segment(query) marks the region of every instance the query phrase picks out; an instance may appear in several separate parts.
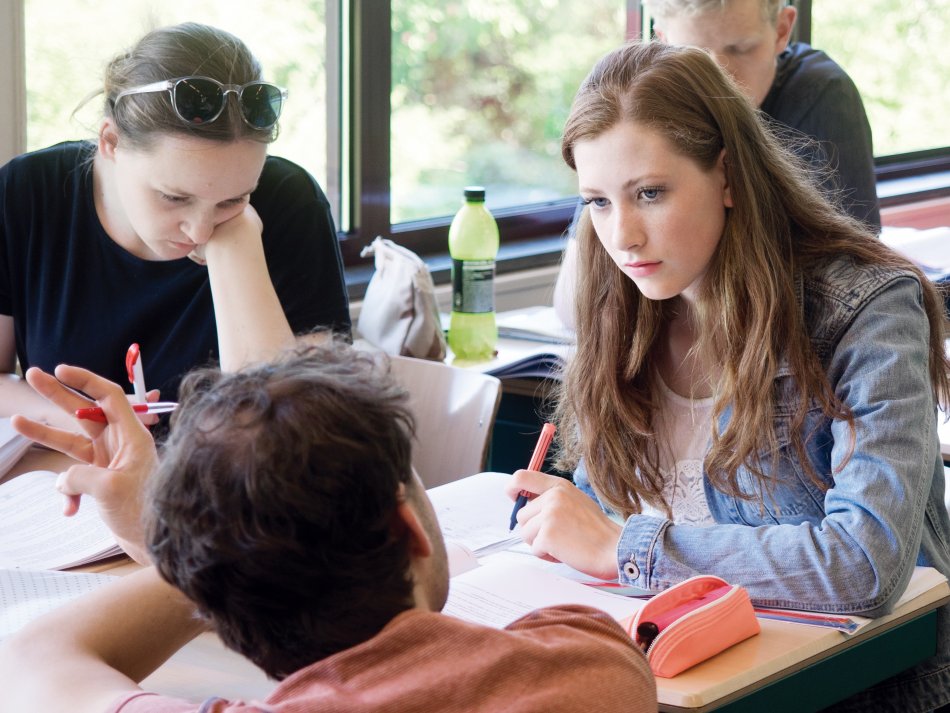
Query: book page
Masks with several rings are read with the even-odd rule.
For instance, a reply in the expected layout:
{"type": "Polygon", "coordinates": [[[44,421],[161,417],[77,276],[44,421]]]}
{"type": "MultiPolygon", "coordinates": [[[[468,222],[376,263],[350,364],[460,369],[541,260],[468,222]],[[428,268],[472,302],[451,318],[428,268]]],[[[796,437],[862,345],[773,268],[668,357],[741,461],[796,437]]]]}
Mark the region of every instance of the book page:
{"type": "Polygon", "coordinates": [[[499,337],[504,337],[562,344],[572,344],[575,340],[575,333],[561,322],[553,307],[541,306],[503,312],[498,313],[496,320],[499,337]]]}
{"type": "Polygon", "coordinates": [[[70,600],[78,597],[116,579],[114,575],[22,570],[0,569],[0,640],[11,634],[32,620],[70,600]]]}
{"type": "Polygon", "coordinates": [[[73,517],[63,516],[63,497],[55,488],[57,474],[49,471],[32,471],[0,484],[0,568],[41,569],[63,569],[121,553],[111,532],[99,516],[94,500],[84,496],[79,512],[73,517]]]}
{"type": "Polygon", "coordinates": [[[604,611],[619,621],[633,616],[645,603],[639,599],[616,596],[554,574],[541,568],[520,565],[515,562],[495,561],[476,568],[454,577],[450,581],[450,591],[443,613],[475,623],[501,628],[532,611],[544,607],[570,604],[585,605],[604,611]]]}
{"type": "Polygon", "coordinates": [[[479,561],[471,550],[463,544],[453,541],[445,541],[448,562],[449,574],[450,578],[463,573],[479,566],[479,561]]]}
{"type": "Polygon", "coordinates": [[[0,417],[0,479],[19,461],[32,444],[30,440],[17,433],[13,428],[9,417],[0,417]]]}
{"type": "Polygon", "coordinates": [[[426,490],[433,505],[443,534],[446,540],[456,541],[471,550],[479,558],[491,552],[509,548],[522,542],[517,527],[513,533],[508,529],[513,503],[504,492],[504,485],[511,476],[507,474],[485,472],[426,490]]]}

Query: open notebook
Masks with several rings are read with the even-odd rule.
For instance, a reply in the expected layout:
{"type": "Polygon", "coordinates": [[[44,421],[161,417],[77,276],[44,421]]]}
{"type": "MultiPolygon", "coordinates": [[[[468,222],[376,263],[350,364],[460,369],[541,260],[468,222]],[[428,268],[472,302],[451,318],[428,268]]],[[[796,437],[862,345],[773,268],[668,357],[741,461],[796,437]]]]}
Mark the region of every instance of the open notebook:
{"type": "Polygon", "coordinates": [[[57,474],[49,471],[33,471],[18,476],[0,485],[0,569],[35,569],[58,570],[77,566],[114,556],[122,553],[111,532],[100,517],[94,500],[84,496],[78,513],[72,517],[63,516],[63,497],[55,488],[57,474]]]}
{"type": "Polygon", "coordinates": [[[565,326],[560,320],[553,307],[545,306],[539,306],[498,313],[497,320],[498,336],[502,337],[557,344],[573,344],[575,340],[575,335],[573,330],[565,326]]]}
{"type": "MultiPolygon", "coordinates": [[[[560,563],[550,563],[533,556],[521,540],[518,530],[509,533],[508,525],[512,504],[504,492],[505,482],[511,475],[499,473],[480,473],[427,491],[433,504],[448,545],[452,578],[445,613],[486,625],[502,627],[536,608],[564,604],[581,604],[601,609],[622,621],[632,616],[654,592],[596,579],[560,563]]],[[[873,624],[875,620],[853,615],[834,615],[793,610],[756,607],[757,618],[835,630],[851,636],[873,624]]],[[[899,610],[919,598],[931,601],[950,592],[946,578],[932,567],[916,567],[906,591],[895,606],[899,610]]]]}
{"type": "Polygon", "coordinates": [[[597,584],[601,582],[562,565],[544,562],[530,554],[517,531],[508,531],[512,503],[504,493],[504,484],[510,475],[499,473],[481,473],[427,490],[447,544],[451,577],[449,594],[444,613],[481,624],[501,628],[537,608],[570,604],[579,604],[601,609],[620,621],[632,616],[644,605],[642,600],[617,595],[594,586],[588,586],[579,580],[597,584]]]}

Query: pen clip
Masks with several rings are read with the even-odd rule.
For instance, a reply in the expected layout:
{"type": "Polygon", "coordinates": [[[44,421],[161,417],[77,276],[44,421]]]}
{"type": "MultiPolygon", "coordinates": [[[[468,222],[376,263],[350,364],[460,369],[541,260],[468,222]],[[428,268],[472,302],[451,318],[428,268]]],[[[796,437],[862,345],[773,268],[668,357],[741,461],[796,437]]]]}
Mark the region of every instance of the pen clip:
{"type": "Polygon", "coordinates": [[[140,348],[138,343],[133,343],[127,351],[126,358],[126,366],[128,379],[133,385],[135,400],[139,403],[145,403],[147,399],[140,348]]]}
{"type": "Polygon", "coordinates": [[[140,348],[138,343],[134,343],[128,348],[125,363],[129,382],[133,384],[135,383],[135,377],[134,368],[140,357],[140,348]]]}

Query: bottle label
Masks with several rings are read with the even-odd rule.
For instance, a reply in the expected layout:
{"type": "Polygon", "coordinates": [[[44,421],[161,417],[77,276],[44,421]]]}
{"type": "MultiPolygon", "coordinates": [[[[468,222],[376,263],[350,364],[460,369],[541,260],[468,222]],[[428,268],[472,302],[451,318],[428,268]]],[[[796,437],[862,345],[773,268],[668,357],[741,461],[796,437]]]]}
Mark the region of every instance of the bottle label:
{"type": "Polygon", "coordinates": [[[493,283],[495,271],[495,260],[463,260],[453,259],[452,268],[453,302],[453,311],[464,313],[488,313],[494,311],[494,290],[493,283]]]}

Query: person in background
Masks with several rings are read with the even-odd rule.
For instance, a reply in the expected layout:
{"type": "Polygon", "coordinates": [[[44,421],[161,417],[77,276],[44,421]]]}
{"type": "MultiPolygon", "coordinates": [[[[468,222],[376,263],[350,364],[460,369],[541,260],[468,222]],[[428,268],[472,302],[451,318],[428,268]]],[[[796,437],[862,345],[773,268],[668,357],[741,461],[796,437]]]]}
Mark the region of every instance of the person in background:
{"type": "Polygon", "coordinates": [[[209,368],[188,375],[182,387],[182,401],[157,465],[154,444],[116,385],[76,367],[58,366],[55,377],[33,368],[26,377],[44,395],[68,412],[89,401],[67,387],[90,394],[106,410],[109,425],[84,422],[84,436],[16,417],[22,432],[102,467],[69,472],[62,490],[93,495],[121,542],[147,567],[29,624],[0,647],[0,678],[5,682],[0,711],[142,712],[227,711],[561,711],[596,710],[641,713],[657,710],[655,683],[645,658],[619,624],[601,611],[574,606],[540,609],[499,631],[439,614],[449,592],[446,551],[435,513],[410,463],[413,422],[406,395],[372,354],[334,343],[297,348],[274,361],[228,374],[209,368]],[[143,691],[136,683],[206,626],[281,683],[262,704],[211,698],[202,703],[172,699],[143,691]]]}
{"type": "MultiPolygon", "coordinates": [[[[578,226],[577,344],[563,376],[555,417],[560,441],[558,469],[574,471],[574,482],[537,472],[517,471],[508,486],[512,499],[521,491],[537,494],[517,515],[523,537],[537,555],[564,562],[589,574],[659,591],[696,574],[711,574],[745,587],[758,605],[878,617],[892,611],[918,564],[950,576],[950,520],[944,504],[944,472],[937,431],[937,404],[948,404],[947,320],[938,292],[915,265],[883,244],[866,224],[837,210],[809,178],[808,168],[759,122],[755,107],[705,50],[653,42],[627,45],[605,56],[581,84],[563,133],[561,154],[575,172],[585,207],[578,226]]],[[[937,654],[840,704],[840,710],[923,712],[950,704],[950,605],[937,608],[937,654]]]]}
{"type": "MultiPolygon", "coordinates": [[[[660,41],[672,44],[697,46],[707,50],[733,78],[771,126],[808,160],[827,194],[845,211],[880,233],[881,223],[876,187],[871,129],[860,94],[848,74],[822,51],[800,42],[789,43],[797,11],[782,0],[650,0],[645,4],[654,21],[654,32],[660,41]]],[[[559,317],[567,326],[573,326],[573,290],[576,244],[569,238],[556,284],[553,302],[559,317]]]]}
{"type": "Polygon", "coordinates": [[[805,144],[807,159],[820,170],[829,169],[825,187],[847,212],[879,233],[881,225],[876,186],[871,129],[859,91],[847,73],[824,52],[801,42],[789,43],[797,11],[783,0],[647,0],[657,37],[666,43],[703,47],[735,79],[744,93],[780,131],[784,126],[794,131],[790,140],[794,143],[796,133],[814,140],[805,144]]]}
{"type": "MultiPolygon", "coordinates": [[[[131,343],[139,343],[148,386],[174,401],[181,376],[193,367],[217,361],[225,369],[270,356],[302,334],[324,326],[348,334],[350,321],[338,240],[326,195],[308,173],[288,160],[267,155],[267,146],[276,136],[286,91],[264,79],[260,65],[240,39],[213,27],[189,23],[153,30],[107,65],[103,87],[103,114],[95,141],[66,142],[16,157],[0,169],[0,372],[13,374],[18,360],[22,372],[35,365],[50,371],[59,362],[79,365],[126,385],[125,354],[131,343]]],[[[29,388],[9,376],[4,388],[29,388]]]]}

